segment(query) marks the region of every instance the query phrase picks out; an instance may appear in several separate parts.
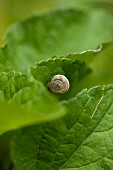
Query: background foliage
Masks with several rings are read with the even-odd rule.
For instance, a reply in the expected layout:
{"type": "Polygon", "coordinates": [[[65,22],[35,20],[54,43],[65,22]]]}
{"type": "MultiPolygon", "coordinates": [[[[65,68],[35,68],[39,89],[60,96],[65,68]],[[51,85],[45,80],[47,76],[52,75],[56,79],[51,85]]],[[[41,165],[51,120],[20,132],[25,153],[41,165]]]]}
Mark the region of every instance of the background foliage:
{"type": "Polygon", "coordinates": [[[49,1],[43,0],[34,0],[30,1],[24,0],[25,1],[19,0],[0,0],[0,43],[2,44],[4,39],[3,36],[9,26],[14,23],[32,15],[38,13],[50,10],[50,9],[61,8],[75,7],[79,9],[86,9],[91,10],[94,8],[102,8],[106,10],[113,15],[113,1],[111,0],[69,0],[71,1],[65,0],[65,4],[63,0],[47,0],[49,1]]]}

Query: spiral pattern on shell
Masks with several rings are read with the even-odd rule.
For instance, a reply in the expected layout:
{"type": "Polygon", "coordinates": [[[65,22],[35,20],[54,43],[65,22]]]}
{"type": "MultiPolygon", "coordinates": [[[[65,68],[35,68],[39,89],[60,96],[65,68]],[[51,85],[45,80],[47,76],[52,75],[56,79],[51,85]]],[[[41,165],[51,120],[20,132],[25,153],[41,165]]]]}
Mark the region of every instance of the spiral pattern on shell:
{"type": "Polygon", "coordinates": [[[56,76],[52,76],[54,77],[52,78],[50,83],[48,83],[48,87],[50,91],[56,94],[62,94],[66,93],[69,89],[70,84],[69,83],[68,79],[63,75],[54,75],[56,76]]]}

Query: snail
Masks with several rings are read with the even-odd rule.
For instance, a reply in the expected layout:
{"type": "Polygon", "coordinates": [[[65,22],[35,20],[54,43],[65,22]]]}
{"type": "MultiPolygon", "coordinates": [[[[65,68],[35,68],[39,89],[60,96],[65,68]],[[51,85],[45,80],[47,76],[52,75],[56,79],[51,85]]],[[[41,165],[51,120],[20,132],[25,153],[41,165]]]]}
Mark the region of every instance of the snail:
{"type": "Polygon", "coordinates": [[[47,86],[48,86],[48,89],[52,92],[56,94],[62,94],[66,93],[69,89],[70,84],[69,83],[68,79],[63,75],[58,74],[58,75],[53,76],[53,79],[52,77],[51,82],[49,82],[47,86]]]}

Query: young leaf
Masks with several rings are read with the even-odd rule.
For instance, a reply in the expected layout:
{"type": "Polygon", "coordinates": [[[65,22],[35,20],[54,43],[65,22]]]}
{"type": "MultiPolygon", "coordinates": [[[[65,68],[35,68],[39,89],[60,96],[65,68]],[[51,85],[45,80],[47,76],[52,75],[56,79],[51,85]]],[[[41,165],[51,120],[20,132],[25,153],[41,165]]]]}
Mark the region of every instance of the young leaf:
{"type": "Polygon", "coordinates": [[[113,122],[113,85],[108,85],[106,86],[97,86],[88,90],[84,90],[81,92],[74,98],[65,103],[69,111],[69,112],[65,117],[55,121],[48,123],[35,126],[28,127],[21,130],[16,134],[12,143],[11,148],[12,149],[11,153],[14,165],[14,170],[39,170],[37,169],[44,170],[82,170],[87,169],[100,170],[107,169],[112,170],[113,164],[113,122]]]}
{"type": "Polygon", "coordinates": [[[55,97],[53,97],[41,83],[37,81],[38,82],[29,82],[29,81],[25,75],[21,75],[12,71],[13,72],[5,73],[1,73],[0,76],[0,134],[10,130],[17,129],[17,128],[29,125],[40,122],[52,120],[64,115],[66,112],[65,107],[60,104],[58,104],[58,102],[55,97]]]}
{"type": "MultiPolygon", "coordinates": [[[[70,83],[70,87],[68,93],[62,95],[57,97],[64,99],[62,98],[66,99],[69,98],[75,95],[76,91],[76,87],[78,82],[79,81],[84,77],[91,71],[86,64],[86,63],[80,61],[75,59],[76,60],[72,60],[67,58],[55,58],[57,59],[52,59],[45,61],[43,61],[39,63],[37,63],[36,67],[31,67],[30,71],[31,71],[32,76],[37,80],[41,81],[44,85],[47,85],[51,80],[53,76],[58,74],[65,75],[68,79],[70,83]]],[[[90,57],[92,57],[91,55],[90,57]]],[[[76,55],[75,56],[76,58],[76,55]]]]}
{"type": "Polygon", "coordinates": [[[13,69],[19,71],[26,72],[27,68],[31,65],[38,61],[47,59],[55,55],[59,56],[63,55],[64,56],[70,53],[80,52],[86,50],[92,49],[96,49],[101,43],[106,42],[113,40],[113,21],[111,17],[101,10],[97,11],[82,12],[75,9],[67,9],[63,10],[58,10],[46,14],[42,14],[23,21],[17,24],[10,29],[6,36],[6,46],[0,49],[0,69],[3,71],[11,70],[13,69]]]}

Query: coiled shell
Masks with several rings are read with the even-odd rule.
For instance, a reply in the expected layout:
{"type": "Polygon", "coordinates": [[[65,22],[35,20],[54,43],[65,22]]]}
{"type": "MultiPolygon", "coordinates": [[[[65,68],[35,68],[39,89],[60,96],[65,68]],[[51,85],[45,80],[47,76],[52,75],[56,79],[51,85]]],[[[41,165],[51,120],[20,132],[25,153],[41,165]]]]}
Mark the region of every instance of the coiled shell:
{"type": "Polygon", "coordinates": [[[70,84],[69,83],[68,79],[63,75],[58,74],[58,75],[53,76],[53,78],[52,78],[50,83],[48,83],[48,87],[50,91],[56,94],[62,94],[66,93],[69,89],[70,84]]]}

